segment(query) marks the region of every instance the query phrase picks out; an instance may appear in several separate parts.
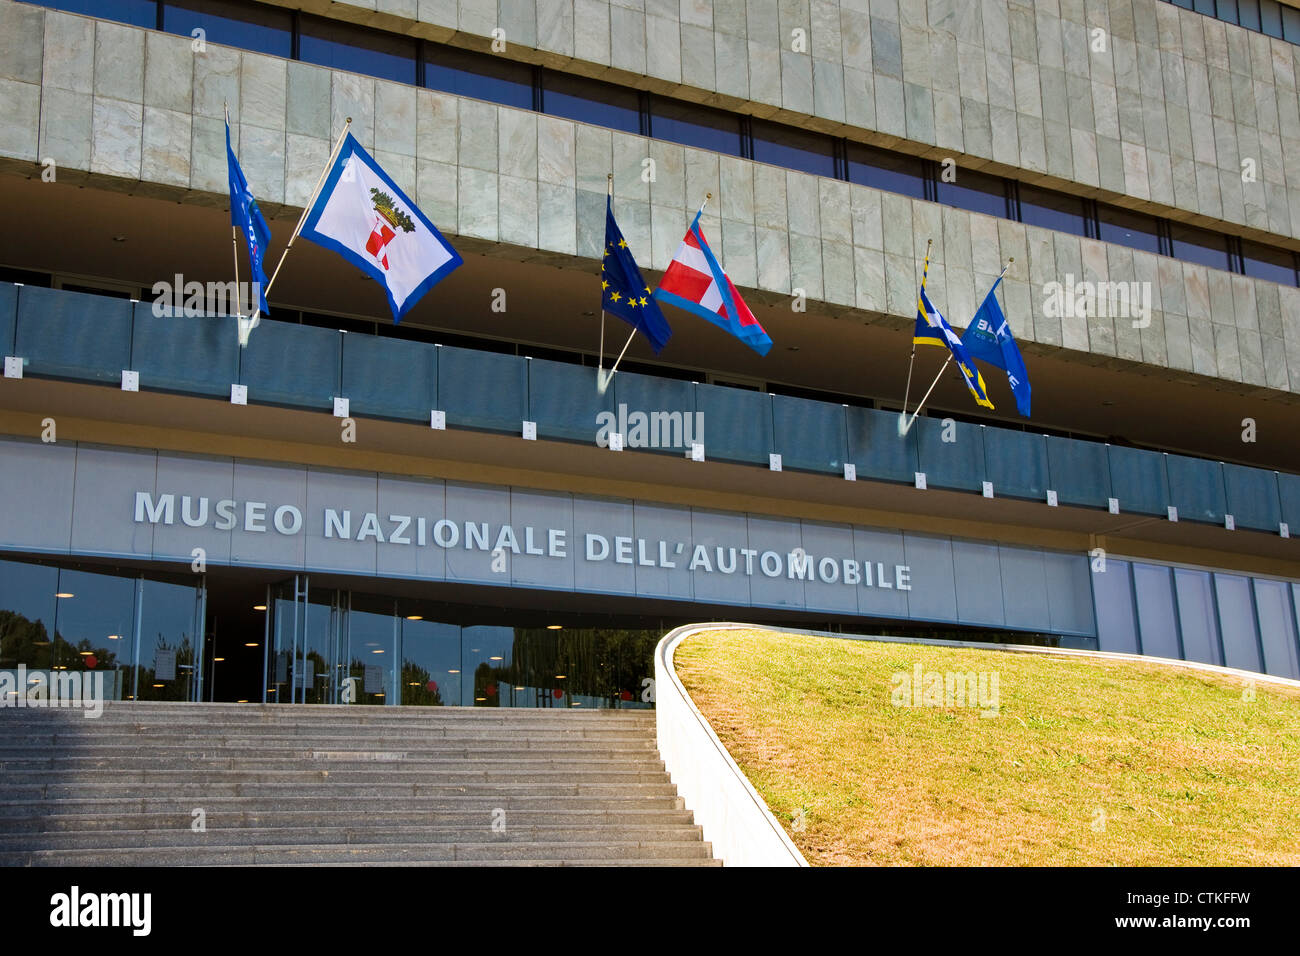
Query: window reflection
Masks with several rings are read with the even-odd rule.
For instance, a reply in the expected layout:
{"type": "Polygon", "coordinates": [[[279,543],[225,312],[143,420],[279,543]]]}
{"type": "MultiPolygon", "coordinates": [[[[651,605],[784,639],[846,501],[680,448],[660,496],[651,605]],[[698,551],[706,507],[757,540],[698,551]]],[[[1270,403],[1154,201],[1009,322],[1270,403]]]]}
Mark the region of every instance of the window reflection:
{"type": "Polygon", "coordinates": [[[486,58],[479,54],[439,45],[431,47],[425,61],[425,86],[451,94],[474,98],[522,109],[532,109],[534,104],[532,67],[496,57],[486,58]]]}
{"type": "Polygon", "coordinates": [[[147,579],[141,582],[140,634],[138,698],[144,700],[163,700],[178,701],[194,699],[199,676],[197,657],[198,642],[196,634],[197,615],[196,588],[147,579]]]}
{"type": "Polygon", "coordinates": [[[882,190],[918,198],[925,198],[924,161],[858,144],[848,144],[848,172],[850,181],[882,190]]]}
{"type": "Polygon", "coordinates": [[[1076,235],[1085,235],[1083,200],[1078,197],[1021,184],[1019,189],[1021,221],[1028,224],[1076,235]]]}
{"type": "Polygon", "coordinates": [[[1242,248],[1244,271],[1246,275],[1292,286],[1297,285],[1297,277],[1295,256],[1290,251],[1270,248],[1256,243],[1243,241],[1242,248]]]}
{"type": "Polygon", "coordinates": [[[300,38],[300,60],[332,68],[410,84],[415,82],[415,42],[406,38],[314,17],[303,17],[300,38]]]}
{"type": "Polygon", "coordinates": [[[58,570],[52,567],[0,560],[0,669],[13,670],[21,664],[30,669],[48,670],[53,662],[56,595],[58,588],[58,570]]]}
{"type": "Polygon", "coordinates": [[[636,91],[575,76],[548,71],[543,73],[542,92],[542,108],[545,113],[585,123],[637,134],[642,133],[639,100],[636,91]]]}
{"type": "Polygon", "coordinates": [[[100,18],[151,29],[157,26],[157,0],[41,0],[40,5],[67,12],[100,18]]]}
{"type": "Polygon", "coordinates": [[[1104,241],[1158,254],[1162,253],[1156,218],[1116,207],[1103,205],[1098,208],[1099,238],[1104,241]]]}
{"type": "Polygon", "coordinates": [[[1002,179],[971,171],[957,171],[954,182],[939,181],[937,196],[939,202],[971,211],[1004,218],[1008,216],[1005,184],[1002,179]]]}
{"type": "Polygon", "coordinates": [[[1227,238],[1222,235],[1177,223],[1171,223],[1172,252],[1175,258],[1200,264],[1220,270],[1230,270],[1230,261],[1227,248],[1227,238]]]}
{"type": "Polygon", "coordinates": [[[216,43],[286,58],[292,57],[292,14],[287,11],[228,0],[169,0],[163,7],[162,30],[182,36],[194,36],[194,30],[201,29],[206,42],[216,43]]]}
{"type": "Polygon", "coordinates": [[[105,694],[108,699],[129,698],[137,691],[131,668],[138,656],[148,668],[153,664],[153,647],[136,648],[135,614],[136,579],[126,577],[64,569],[59,574],[56,609],[54,647],[51,668],[57,670],[103,671],[106,675],[105,694]]]}
{"type": "Polygon", "coordinates": [[[826,177],[835,177],[836,173],[832,141],[827,137],[756,119],[752,124],[753,148],[753,160],[826,177]]]}
{"type": "Polygon", "coordinates": [[[655,96],[652,101],[650,135],[657,139],[731,155],[741,155],[741,135],[739,118],[735,115],[704,107],[686,104],[655,96]]]}

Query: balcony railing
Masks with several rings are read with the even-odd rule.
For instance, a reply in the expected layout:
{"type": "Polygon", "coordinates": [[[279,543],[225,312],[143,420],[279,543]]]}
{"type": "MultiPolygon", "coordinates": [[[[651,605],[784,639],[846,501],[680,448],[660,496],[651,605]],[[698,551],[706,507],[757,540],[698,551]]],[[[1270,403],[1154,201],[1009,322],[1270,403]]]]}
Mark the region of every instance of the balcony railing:
{"type": "MultiPolygon", "coordinates": [[[[603,396],[596,391],[596,370],[584,366],[264,320],[243,350],[237,346],[236,319],[228,316],[154,316],[152,303],[0,283],[0,351],[23,359],[25,375],[118,386],[123,369],[137,371],[141,389],[228,399],[232,383],[247,386],[248,402],[324,411],[332,409],[335,396],[349,398],[351,415],[429,424],[432,410],[444,411],[447,427],[519,434],[524,421],[536,422],[538,438],[594,444],[601,412],[681,413],[681,418],[701,412],[706,458],[768,468],[770,454],[781,454],[783,469],[839,476],[850,463],[861,479],[911,484],[923,472],[930,487],[980,493],[987,480],[997,496],[1042,501],[1054,490],[1061,505],[1107,509],[1113,496],[1123,513],[1164,516],[1172,505],[1181,520],[1222,525],[1231,514],[1237,528],[1277,534],[1281,523],[1300,527],[1300,476],[1198,458],[960,422],[945,427],[941,419],[921,418],[905,439],[898,436],[896,413],[625,372],[619,374],[603,396]]],[[[682,455],[681,447],[644,451],[682,455]]]]}

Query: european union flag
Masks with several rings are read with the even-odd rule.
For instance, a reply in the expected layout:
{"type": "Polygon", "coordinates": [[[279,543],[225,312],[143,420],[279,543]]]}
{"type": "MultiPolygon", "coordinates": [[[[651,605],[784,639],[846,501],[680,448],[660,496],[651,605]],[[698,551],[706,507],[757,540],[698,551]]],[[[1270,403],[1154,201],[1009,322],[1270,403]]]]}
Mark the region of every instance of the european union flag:
{"type": "Polygon", "coordinates": [[[645,281],[613,216],[611,198],[607,196],[606,236],[601,278],[603,309],[621,318],[643,334],[649,342],[654,352],[658,354],[671,336],[671,329],[645,281]]]}
{"type": "Polygon", "coordinates": [[[231,215],[232,225],[240,228],[246,240],[253,280],[257,283],[259,299],[258,307],[261,314],[269,311],[265,296],[265,289],[268,283],[263,264],[263,258],[271,238],[271,233],[231,147],[229,121],[227,117],[226,126],[226,137],[231,215]]]}
{"type": "Polygon", "coordinates": [[[1005,316],[995,295],[996,289],[1001,280],[1000,276],[986,296],[984,301],[962,336],[962,340],[971,356],[1006,371],[1019,413],[1026,418],[1030,417],[1031,388],[1024,363],[1005,316]]]}

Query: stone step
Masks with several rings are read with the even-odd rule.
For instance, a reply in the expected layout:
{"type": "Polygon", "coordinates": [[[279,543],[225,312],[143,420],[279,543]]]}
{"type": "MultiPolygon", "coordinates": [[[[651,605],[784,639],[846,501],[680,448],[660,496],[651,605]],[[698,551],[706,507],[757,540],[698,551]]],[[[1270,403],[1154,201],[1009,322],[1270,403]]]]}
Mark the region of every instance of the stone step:
{"type": "MultiPolygon", "coordinates": [[[[508,826],[555,827],[586,827],[605,824],[664,827],[693,826],[693,815],[687,810],[659,808],[645,809],[623,804],[573,808],[542,806],[530,809],[489,807],[487,801],[477,808],[387,810],[342,808],[248,810],[241,804],[225,809],[205,807],[205,818],[209,831],[255,828],[369,829],[395,827],[440,827],[487,828],[503,809],[508,826]]],[[[110,832],[136,830],[189,830],[193,821],[192,809],[140,812],[118,812],[104,808],[74,812],[42,813],[31,807],[26,815],[0,816],[0,835],[78,832],[110,832]]]]}
{"type": "Polygon", "coordinates": [[[299,846],[315,844],[348,845],[475,843],[558,843],[607,841],[644,843],[697,842],[702,839],[698,826],[664,826],[611,823],[547,825],[513,823],[507,813],[503,830],[495,830],[486,816],[471,826],[419,826],[235,827],[208,827],[205,832],[193,832],[188,825],[180,828],[152,829],[59,831],[32,833],[0,833],[0,853],[24,850],[165,848],[259,847],[264,845],[299,846]]]}
{"type": "Polygon", "coordinates": [[[162,757],[242,757],[302,756],[316,752],[339,753],[399,753],[415,758],[431,758],[465,756],[506,759],[534,759],[568,755],[577,755],[599,759],[636,759],[647,755],[658,757],[653,740],[631,741],[624,744],[607,745],[603,742],[559,741],[538,741],[528,747],[508,739],[470,746],[451,741],[430,742],[405,740],[392,742],[363,739],[356,746],[340,745],[332,741],[321,743],[317,738],[296,738],[275,743],[251,739],[247,742],[228,743],[217,740],[164,742],[133,745],[112,740],[66,742],[57,744],[16,744],[0,740],[0,761],[57,756],[114,759],[140,754],[162,757]]]}
{"type": "Polygon", "coordinates": [[[300,743],[304,741],[327,743],[346,749],[348,740],[355,747],[392,744],[398,745],[414,743],[426,745],[467,746],[511,744],[522,747],[556,744],[576,746],[586,743],[617,746],[651,743],[655,739],[652,732],[606,732],[569,730],[551,733],[533,731],[515,732],[507,729],[477,732],[383,733],[359,734],[337,729],[332,734],[311,729],[289,734],[228,734],[216,728],[207,733],[183,733],[162,728],[151,728],[144,732],[98,730],[85,733],[63,733],[55,735],[9,734],[0,723],[0,733],[5,741],[25,746],[61,746],[67,744],[125,742],[147,746],[185,742],[190,745],[227,741],[251,747],[261,740],[274,745],[300,743]]]}
{"type": "Polygon", "coordinates": [[[599,865],[607,860],[656,860],[671,861],[712,857],[711,844],[701,841],[674,841],[660,842],[602,840],[590,842],[526,842],[514,843],[472,842],[414,845],[366,844],[266,845],[253,847],[191,846],[97,849],[57,849],[0,851],[0,866],[160,866],[263,865],[270,863],[304,863],[329,866],[341,863],[440,862],[529,860],[551,860],[599,865]]]}
{"type": "Polygon", "coordinates": [[[432,774],[497,772],[594,774],[612,772],[662,773],[663,762],[649,753],[623,757],[615,763],[579,753],[549,756],[541,752],[510,759],[470,754],[414,756],[398,751],[380,752],[322,750],[283,755],[250,757],[198,752],[161,756],[146,754],[111,758],[70,756],[0,759],[0,773],[9,779],[20,780],[24,774],[77,775],[93,772],[139,773],[183,771],[187,773],[246,773],[287,772],[370,773],[395,771],[432,774]]]}
{"type": "MultiPolygon", "coordinates": [[[[203,807],[209,814],[246,812],[253,813],[290,812],[344,813],[363,812],[371,805],[361,804],[345,790],[339,796],[318,792],[291,791],[288,795],[260,796],[201,794],[188,797],[165,795],[146,797],[131,793],[119,796],[76,796],[0,801],[0,829],[6,819],[37,816],[55,820],[58,816],[153,813],[184,814],[187,818],[196,807],[203,807]]],[[[455,793],[437,796],[385,796],[376,807],[376,812],[427,813],[449,812],[488,813],[500,806],[508,811],[575,810],[591,812],[680,809],[683,803],[677,795],[618,793],[610,795],[542,794],[524,789],[512,795],[495,788],[480,794],[455,793]]]]}
{"type": "MultiPolygon", "coordinates": [[[[252,797],[293,799],[303,795],[305,790],[328,788],[336,794],[355,799],[387,800],[391,797],[492,796],[576,796],[603,797],[624,795],[676,797],[676,787],[662,774],[658,782],[613,783],[595,782],[570,782],[541,785],[535,782],[486,782],[458,784],[431,782],[393,784],[373,781],[344,782],[323,780],[312,789],[296,783],[216,783],[185,781],[132,784],[97,782],[93,791],[100,796],[124,796],[140,798],[177,795],[200,801],[206,797],[252,797]]],[[[0,801],[65,798],[85,796],[91,788],[86,785],[49,784],[44,786],[9,787],[0,782],[0,801]]]]}
{"type": "Polygon", "coordinates": [[[389,786],[434,783],[444,786],[480,783],[564,784],[578,782],[625,782],[631,784],[659,783],[663,776],[662,770],[630,768],[606,764],[582,764],[563,769],[520,767],[491,763],[486,767],[475,769],[449,764],[436,770],[408,769],[403,764],[372,762],[357,770],[307,766],[281,769],[255,769],[223,768],[197,762],[188,767],[153,769],[120,769],[111,765],[96,769],[4,769],[0,782],[0,793],[11,787],[58,785],[169,785],[191,781],[201,781],[216,784],[271,784],[328,785],[368,782],[380,773],[385,784],[389,786]]]}

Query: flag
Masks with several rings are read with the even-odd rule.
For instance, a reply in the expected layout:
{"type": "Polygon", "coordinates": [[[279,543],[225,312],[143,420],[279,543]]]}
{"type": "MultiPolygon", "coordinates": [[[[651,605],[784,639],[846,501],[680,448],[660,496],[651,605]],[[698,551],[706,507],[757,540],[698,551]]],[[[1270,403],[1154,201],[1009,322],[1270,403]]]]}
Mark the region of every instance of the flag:
{"type": "MultiPolygon", "coordinates": [[[[248,248],[252,280],[258,285],[258,313],[269,312],[265,296],[267,281],[263,265],[264,254],[270,243],[271,233],[231,147],[229,120],[227,116],[226,123],[226,138],[231,215],[231,225],[241,229],[248,248]]],[[[246,333],[242,329],[241,340],[246,342],[246,333]]]]}
{"type": "Polygon", "coordinates": [[[700,226],[698,212],[654,294],[654,298],[680,307],[712,322],[738,338],[761,355],[766,355],[773,343],[770,338],[744,302],[712,252],[700,226]]]}
{"type": "Polygon", "coordinates": [[[429,289],[460,265],[464,260],[349,132],[306,218],[301,235],[326,248],[337,252],[383,286],[396,323],[429,289]]]}
{"type": "Polygon", "coordinates": [[[646,284],[626,242],[614,218],[611,199],[607,197],[606,235],[602,269],[602,308],[624,320],[644,334],[656,355],[660,352],[671,335],[671,330],[650,289],[646,284]]]}
{"type": "Polygon", "coordinates": [[[918,302],[918,311],[914,334],[914,343],[946,347],[950,350],[967,385],[979,405],[992,409],[994,404],[989,400],[983,378],[965,346],[942,314],[929,300],[925,290],[925,283],[928,272],[928,259],[927,255],[918,302]]]}
{"type": "Polygon", "coordinates": [[[1031,390],[1026,368],[1005,316],[995,295],[997,287],[1001,280],[1000,275],[986,296],[981,306],[962,335],[962,341],[973,358],[981,360],[1006,371],[1019,413],[1024,417],[1030,417],[1031,390]]]}

